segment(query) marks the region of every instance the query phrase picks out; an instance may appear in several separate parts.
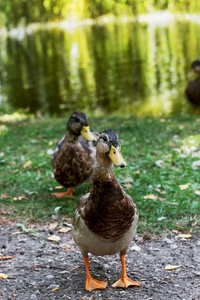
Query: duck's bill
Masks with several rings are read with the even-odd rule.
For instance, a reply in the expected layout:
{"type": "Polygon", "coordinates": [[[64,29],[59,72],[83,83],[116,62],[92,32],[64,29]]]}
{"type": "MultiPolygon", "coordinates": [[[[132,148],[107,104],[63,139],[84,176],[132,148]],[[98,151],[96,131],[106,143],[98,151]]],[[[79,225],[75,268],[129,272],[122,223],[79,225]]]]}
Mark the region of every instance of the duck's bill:
{"type": "Polygon", "coordinates": [[[127,164],[123,158],[118,148],[116,148],[113,146],[111,146],[111,149],[109,155],[110,158],[115,165],[124,168],[122,167],[126,167],[127,164]]]}
{"type": "Polygon", "coordinates": [[[83,126],[82,131],[81,129],[81,133],[84,137],[86,139],[90,141],[95,141],[97,140],[95,136],[91,133],[89,126],[83,126]]]}

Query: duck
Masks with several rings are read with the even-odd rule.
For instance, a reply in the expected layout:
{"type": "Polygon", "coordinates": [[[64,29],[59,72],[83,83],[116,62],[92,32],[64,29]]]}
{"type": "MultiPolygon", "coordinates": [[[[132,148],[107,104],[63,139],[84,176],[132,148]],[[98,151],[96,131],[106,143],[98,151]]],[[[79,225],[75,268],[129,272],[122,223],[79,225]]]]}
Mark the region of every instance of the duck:
{"type": "Polygon", "coordinates": [[[188,83],[185,92],[185,94],[188,101],[191,105],[193,110],[194,115],[198,114],[197,113],[197,109],[200,109],[200,60],[196,60],[192,62],[191,67],[191,71],[188,75],[189,77],[196,73],[198,74],[196,78],[188,83]]]}
{"type": "Polygon", "coordinates": [[[75,242],[79,248],[82,254],[85,266],[86,274],[86,278],[85,289],[90,292],[95,289],[105,289],[108,283],[103,281],[98,281],[91,276],[89,269],[89,260],[88,253],[98,256],[111,255],[115,254],[119,252],[122,268],[122,272],[119,280],[114,283],[112,287],[119,287],[126,288],[129,286],[140,286],[139,282],[129,279],[126,273],[125,259],[128,248],[136,233],[139,215],[136,206],[131,198],[118,183],[113,171],[114,165],[123,168],[127,165],[121,154],[119,139],[117,133],[111,129],[105,129],[100,135],[97,142],[96,155],[96,160],[93,171],[91,191],[80,198],[74,216],[72,228],[72,235],[75,242]]]}
{"type": "Polygon", "coordinates": [[[92,173],[93,169],[93,165],[95,161],[96,151],[96,141],[99,133],[90,131],[89,123],[87,118],[84,113],[79,111],[75,111],[70,117],[67,123],[65,135],[59,140],[53,153],[51,158],[51,162],[54,176],[57,182],[68,189],[67,191],[59,193],[51,193],[58,198],[65,197],[72,197],[74,190],[73,188],[83,183],[91,180],[92,173]]]}

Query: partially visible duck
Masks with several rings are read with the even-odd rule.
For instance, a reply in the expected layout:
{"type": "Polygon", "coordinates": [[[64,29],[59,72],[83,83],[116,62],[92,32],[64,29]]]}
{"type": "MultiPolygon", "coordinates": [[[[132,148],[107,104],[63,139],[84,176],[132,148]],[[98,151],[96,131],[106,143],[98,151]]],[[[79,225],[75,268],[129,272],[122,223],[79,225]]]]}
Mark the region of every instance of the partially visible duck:
{"type": "Polygon", "coordinates": [[[90,179],[92,174],[94,161],[95,161],[96,149],[96,140],[99,134],[97,133],[91,133],[90,130],[88,120],[85,114],[79,111],[75,111],[71,116],[67,124],[65,136],[60,140],[58,142],[55,150],[52,155],[51,162],[55,179],[63,186],[68,188],[67,192],[59,193],[52,193],[58,197],[71,197],[73,192],[73,188],[90,179]]]}
{"type": "Polygon", "coordinates": [[[196,116],[197,110],[198,109],[200,109],[200,60],[194,60],[196,61],[192,62],[191,67],[192,71],[189,74],[189,76],[194,75],[192,74],[197,73],[197,77],[193,80],[189,82],[187,86],[185,91],[186,97],[188,101],[191,105],[194,113],[196,116]]]}
{"type": "Polygon", "coordinates": [[[120,146],[118,136],[113,130],[108,129],[103,131],[98,140],[97,145],[96,160],[93,171],[91,191],[80,198],[74,217],[72,233],[73,237],[83,256],[86,270],[86,282],[85,286],[86,290],[91,291],[95,289],[103,289],[107,287],[107,282],[98,281],[91,277],[89,270],[89,263],[88,252],[98,256],[111,255],[120,252],[120,258],[122,266],[122,271],[120,279],[111,286],[116,287],[140,286],[139,282],[130,280],[126,275],[125,260],[125,256],[130,243],[135,235],[138,221],[138,212],[136,206],[130,196],[121,188],[116,179],[113,172],[113,163],[122,168],[127,165],[120,153],[120,146]]]}

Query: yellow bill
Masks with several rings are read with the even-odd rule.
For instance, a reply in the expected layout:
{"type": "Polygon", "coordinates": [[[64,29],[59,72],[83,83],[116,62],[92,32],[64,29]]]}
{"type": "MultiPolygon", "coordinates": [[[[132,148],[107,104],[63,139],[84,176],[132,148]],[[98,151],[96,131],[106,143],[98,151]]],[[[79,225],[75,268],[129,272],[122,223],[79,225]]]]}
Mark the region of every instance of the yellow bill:
{"type": "Polygon", "coordinates": [[[111,149],[109,155],[110,158],[115,165],[121,167],[125,167],[127,164],[123,158],[118,148],[116,148],[113,146],[111,146],[111,149]]]}
{"type": "Polygon", "coordinates": [[[97,140],[95,136],[91,133],[89,126],[83,126],[82,131],[81,129],[81,133],[84,137],[86,139],[90,141],[95,141],[97,140]]]}

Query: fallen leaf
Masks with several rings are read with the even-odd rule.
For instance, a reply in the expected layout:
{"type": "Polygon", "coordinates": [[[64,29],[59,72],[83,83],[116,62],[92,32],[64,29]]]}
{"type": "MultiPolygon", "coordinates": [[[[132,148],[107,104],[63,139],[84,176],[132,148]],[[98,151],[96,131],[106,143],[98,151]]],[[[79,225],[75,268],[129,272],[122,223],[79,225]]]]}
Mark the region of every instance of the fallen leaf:
{"type": "Polygon", "coordinates": [[[157,188],[155,188],[155,192],[156,191],[161,194],[166,194],[166,191],[162,191],[161,189],[157,188]]]}
{"type": "Polygon", "coordinates": [[[59,231],[59,232],[64,233],[66,233],[72,230],[72,228],[70,228],[62,227],[59,231]]]}
{"type": "Polygon", "coordinates": [[[163,160],[159,160],[155,161],[156,166],[160,168],[163,168],[163,162],[164,164],[163,160]]]}
{"type": "Polygon", "coordinates": [[[173,270],[178,268],[182,266],[180,265],[166,265],[165,268],[167,270],[173,270]]]}
{"type": "Polygon", "coordinates": [[[10,213],[6,211],[2,210],[0,210],[0,214],[10,215],[10,213]]]}
{"type": "Polygon", "coordinates": [[[192,237],[192,235],[190,234],[180,234],[179,233],[178,238],[182,239],[183,238],[188,239],[192,237]]]}
{"type": "Polygon", "coordinates": [[[167,218],[163,216],[162,216],[160,217],[156,220],[161,221],[167,218]]]}
{"type": "Polygon", "coordinates": [[[63,188],[63,186],[56,186],[55,189],[58,190],[63,188]]]}
{"type": "Polygon", "coordinates": [[[158,197],[152,194],[147,194],[149,195],[144,196],[144,199],[158,199],[158,197]]]}
{"type": "Polygon", "coordinates": [[[51,223],[49,226],[50,229],[54,229],[58,226],[58,222],[54,223],[51,223]]]}
{"type": "Polygon", "coordinates": [[[5,193],[1,195],[0,198],[1,199],[2,199],[6,198],[10,196],[8,193],[5,193]]]}
{"type": "Polygon", "coordinates": [[[28,160],[23,166],[23,168],[26,168],[30,166],[32,162],[30,161],[32,160],[28,160]]]}
{"type": "Polygon", "coordinates": [[[0,257],[0,261],[14,258],[16,256],[3,256],[5,257],[0,257]]]}
{"type": "Polygon", "coordinates": [[[187,184],[183,184],[185,185],[179,185],[180,189],[183,190],[188,188],[190,186],[187,184]]]}
{"type": "Polygon", "coordinates": [[[60,237],[55,235],[53,235],[47,238],[47,239],[51,241],[59,241],[60,239],[60,237]]]}
{"type": "Polygon", "coordinates": [[[0,273],[0,278],[5,279],[7,279],[8,275],[3,273],[0,273]]]}
{"type": "Polygon", "coordinates": [[[131,188],[132,186],[132,184],[128,183],[127,184],[123,184],[124,187],[131,188]]]}
{"type": "Polygon", "coordinates": [[[128,177],[124,179],[123,182],[128,183],[133,182],[133,178],[132,177],[128,177]]]}
{"type": "Polygon", "coordinates": [[[53,289],[52,288],[52,292],[58,290],[58,287],[57,287],[53,289]]]}
{"type": "Polygon", "coordinates": [[[199,190],[195,190],[194,193],[198,195],[200,195],[200,191],[199,190]]]}
{"type": "Polygon", "coordinates": [[[50,147],[53,143],[53,141],[49,141],[48,145],[49,143],[50,147]]]}
{"type": "Polygon", "coordinates": [[[140,247],[136,245],[134,247],[133,245],[130,249],[130,251],[140,251],[140,247]]]}

